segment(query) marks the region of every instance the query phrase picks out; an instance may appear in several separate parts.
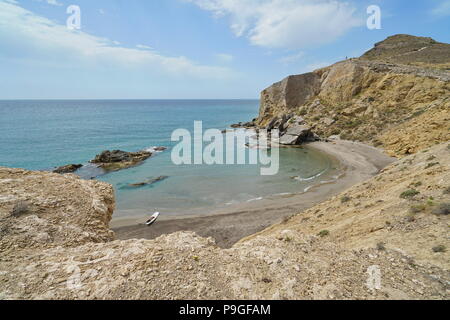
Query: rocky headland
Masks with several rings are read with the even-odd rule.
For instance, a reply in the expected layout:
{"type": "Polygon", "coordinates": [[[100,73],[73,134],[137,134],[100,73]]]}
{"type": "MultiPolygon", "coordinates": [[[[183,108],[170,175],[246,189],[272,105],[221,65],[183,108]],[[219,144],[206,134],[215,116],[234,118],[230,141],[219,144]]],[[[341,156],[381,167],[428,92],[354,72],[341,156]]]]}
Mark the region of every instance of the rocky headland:
{"type": "Polygon", "coordinates": [[[380,162],[344,189],[306,208],[292,206],[290,215],[275,225],[256,232],[226,248],[220,248],[212,237],[206,238],[191,232],[178,232],[161,236],[152,240],[139,239],[117,240],[109,225],[114,209],[114,190],[107,183],[83,180],[74,175],[0,168],[0,299],[433,299],[448,300],[450,296],[450,242],[448,233],[450,197],[449,80],[450,46],[427,38],[399,35],[387,39],[359,59],[347,60],[305,75],[291,76],[262,92],[260,116],[251,125],[262,128],[277,127],[294,143],[300,143],[299,126],[323,139],[334,141],[316,143],[318,148],[345,151],[348,161],[347,177],[354,177],[352,171],[378,155],[353,152],[357,147],[336,138],[360,141],[377,147],[399,158],[393,163],[380,162]],[[370,287],[368,270],[374,266],[381,271],[381,288],[370,287]]]}
{"type": "Polygon", "coordinates": [[[450,140],[450,120],[448,111],[450,107],[450,76],[449,69],[444,67],[450,65],[450,45],[437,42],[431,39],[404,35],[396,35],[378,44],[371,50],[358,59],[350,59],[306,74],[290,76],[262,91],[260,115],[254,124],[258,127],[270,129],[276,128],[287,137],[282,137],[281,142],[286,144],[303,143],[305,139],[293,141],[289,131],[299,132],[296,119],[301,116],[307,129],[324,139],[334,136],[339,136],[343,139],[364,142],[383,149],[390,155],[399,157],[414,153],[422,149],[450,140]]]}

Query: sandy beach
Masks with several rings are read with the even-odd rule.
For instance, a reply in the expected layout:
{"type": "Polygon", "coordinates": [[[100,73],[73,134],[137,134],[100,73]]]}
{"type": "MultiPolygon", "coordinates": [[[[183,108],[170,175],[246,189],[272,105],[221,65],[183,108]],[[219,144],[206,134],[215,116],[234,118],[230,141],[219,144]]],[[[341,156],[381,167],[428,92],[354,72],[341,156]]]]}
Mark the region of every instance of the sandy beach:
{"type": "Polygon", "coordinates": [[[396,160],[386,155],[380,150],[364,144],[348,141],[338,140],[330,142],[317,142],[309,143],[306,147],[321,150],[334,158],[339,164],[341,175],[336,181],[321,184],[312,188],[305,193],[292,195],[268,197],[262,200],[233,206],[215,211],[209,215],[173,217],[159,220],[151,228],[144,225],[145,217],[125,219],[113,219],[110,226],[116,234],[117,239],[125,240],[130,239],[153,239],[165,234],[181,231],[192,231],[203,237],[210,237],[214,238],[218,246],[225,248],[230,247],[241,239],[261,231],[274,224],[282,222],[286,218],[303,211],[340,193],[354,185],[364,181],[375,175],[386,166],[396,160]]]}

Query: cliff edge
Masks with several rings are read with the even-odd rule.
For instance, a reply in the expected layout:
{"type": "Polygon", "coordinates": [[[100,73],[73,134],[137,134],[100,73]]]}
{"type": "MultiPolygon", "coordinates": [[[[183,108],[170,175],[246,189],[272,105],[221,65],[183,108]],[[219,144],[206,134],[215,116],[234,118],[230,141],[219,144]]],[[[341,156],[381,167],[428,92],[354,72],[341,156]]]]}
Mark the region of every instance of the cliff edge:
{"type": "Polygon", "coordinates": [[[404,35],[396,35],[380,43],[360,58],[343,61],[307,74],[289,76],[281,82],[276,83],[262,92],[260,113],[255,125],[262,127],[271,127],[275,123],[284,125],[295,117],[301,117],[312,128],[313,132],[322,138],[338,135],[343,139],[365,142],[384,149],[391,155],[399,157],[411,154],[450,139],[450,71],[450,45],[437,42],[431,39],[404,35]]]}

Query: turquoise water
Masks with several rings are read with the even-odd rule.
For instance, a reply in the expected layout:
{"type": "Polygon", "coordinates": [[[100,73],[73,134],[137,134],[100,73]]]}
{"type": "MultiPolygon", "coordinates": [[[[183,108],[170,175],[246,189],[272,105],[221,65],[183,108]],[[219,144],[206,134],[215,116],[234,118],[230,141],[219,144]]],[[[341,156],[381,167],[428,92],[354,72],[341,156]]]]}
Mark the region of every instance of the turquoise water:
{"type": "Polygon", "coordinates": [[[238,203],[258,200],[271,195],[302,192],[310,186],[333,177],[336,173],[329,158],[323,154],[309,149],[280,149],[280,172],[274,176],[261,176],[259,165],[191,165],[177,166],[172,163],[170,148],[176,144],[170,141],[173,130],[184,127],[192,132],[194,120],[202,120],[204,129],[213,128],[224,129],[233,123],[249,120],[257,116],[259,107],[258,100],[164,100],[98,101],[0,101],[0,166],[23,168],[33,170],[45,170],[71,163],[86,163],[102,150],[115,149],[134,151],[165,145],[169,150],[158,154],[137,167],[101,176],[97,179],[113,184],[116,190],[117,204],[116,217],[147,214],[156,210],[168,215],[203,212],[216,208],[238,203]],[[140,182],[160,176],[169,176],[166,180],[153,185],[139,188],[129,188],[127,184],[140,182]],[[291,179],[295,176],[301,179],[291,179]]]}

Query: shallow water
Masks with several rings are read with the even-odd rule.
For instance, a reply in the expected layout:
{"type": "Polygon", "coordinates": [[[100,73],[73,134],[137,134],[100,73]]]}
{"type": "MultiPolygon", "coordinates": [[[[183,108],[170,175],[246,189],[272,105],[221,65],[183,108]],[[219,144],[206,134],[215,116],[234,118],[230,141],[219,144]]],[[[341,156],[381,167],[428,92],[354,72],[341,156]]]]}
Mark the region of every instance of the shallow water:
{"type": "MultiPolygon", "coordinates": [[[[212,128],[223,129],[234,123],[251,119],[257,116],[259,105],[257,100],[162,100],[128,101],[0,101],[0,165],[35,170],[43,170],[71,163],[86,163],[97,154],[106,149],[120,149],[128,151],[135,151],[164,145],[170,149],[158,154],[137,167],[105,175],[97,178],[115,185],[117,204],[116,218],[146,214],[157,211],[167,214],[194,214],[239,203],[252,202],[273,195],[304,192],[311,186],[321,182],[334,179],[337,173],[330,158],[324,154],[310,149],[296,148],[280,149],[280,170],[276,176],[261,176],[259,165],[189,165],[177,166],[172,163],[170,147],[176,144],[170,141],[172,131],[184,127],[192,132],[194,120],[202,120],[204,129],[212,128]],[[169,177],[155,184],[131,189],[128,184],[141,182],[162,176],[169,177]]],[[[89,174],[89,167],[80,173],[89,174]]]]}

